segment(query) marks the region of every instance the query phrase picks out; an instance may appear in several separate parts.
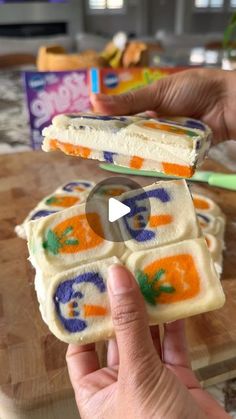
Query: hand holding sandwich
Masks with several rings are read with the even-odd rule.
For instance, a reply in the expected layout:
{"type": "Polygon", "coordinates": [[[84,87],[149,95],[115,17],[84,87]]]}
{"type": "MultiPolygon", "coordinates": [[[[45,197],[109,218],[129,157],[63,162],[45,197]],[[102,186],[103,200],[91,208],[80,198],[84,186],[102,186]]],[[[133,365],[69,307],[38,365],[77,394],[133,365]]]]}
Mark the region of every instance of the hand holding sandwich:
{"type": "Polygon", "coordinates": [[[193,69],[180,72],[164,78],[141,89],[116,96],[111,96],[100,94],[91,96],[91,101],[95,112],[116,115],[127,115],[150,111],[154,111],[157,116],[187,116],[202,120],[205,123],[210,126],[213,132],[215,141],[227,140],[236,138],[236,121],[235,117],[236,101],[236,72],[213,69],[193,69]]]}
{"type": "Polygon", "coordinates": [[[203,390],[191,369],[188,356],[183,322],[179,321],[165,325],[165,333],[161,351],[160,339],[158,326],[149,327],[143,299],[137,284],[131,273],[119,265],[115,265],[110,268],[110,273],[108,282],[110,303],[116,335],[116,340],[110,340],[108,348],[107,367],[100,369],[98,358],[93,344],[82,346],[70,345],[67,354],[67,360],[70,377],[75,393],[76,402],[82,419],[121,419],[139,419],[160,418],[171,419],[188,418],[197,419],[210,418],[225,419],[229,417],[207,392],[203,390]]]}

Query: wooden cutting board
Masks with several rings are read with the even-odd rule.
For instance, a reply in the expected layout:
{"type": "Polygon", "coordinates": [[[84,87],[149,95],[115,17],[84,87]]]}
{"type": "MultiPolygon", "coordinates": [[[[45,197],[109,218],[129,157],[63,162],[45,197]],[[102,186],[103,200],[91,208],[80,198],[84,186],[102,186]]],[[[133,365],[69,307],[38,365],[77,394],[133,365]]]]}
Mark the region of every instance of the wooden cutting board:
{"type": "MultiPolygon", "coordinates": [[[[48,154],[40,152],[29,152],[0,156],[0,260],[1,267],[0,276],[0,418],[61,419],[65,417],[72,419],[78,417],[65,364],[66,345],[53,336],[41,319],[34,289],[34,272],[27,260],[28,255],[26,242],[16,237],[14,231],[15,225],[21,223],[26,215],[44,196],[49,194],[60,184],[76,178],[81,178],[98,181],[110,176],[109,173],[102,171],[95,162],[82,160],[56,153],[48,154]]],[[[224,379],[236,374],[235,356],[236,352],[236,330],[234,323],[236,308],[236,193],[206,186],[194,186],[193,190],[201,192],[212,198],[220,205],[227,217],[226,246],[223,280],[223,284],[227,295],[227,303],[223,309],[187,320],[188,336],[193,364],[202,382],[210,382],[215,380],[224,379]]],[[[153,182],[152,178],[132,177],[143,186],[153,182]]],[[[210,169],[223,170],[218,164],[209,161],[206,166],[210,169]]]]}

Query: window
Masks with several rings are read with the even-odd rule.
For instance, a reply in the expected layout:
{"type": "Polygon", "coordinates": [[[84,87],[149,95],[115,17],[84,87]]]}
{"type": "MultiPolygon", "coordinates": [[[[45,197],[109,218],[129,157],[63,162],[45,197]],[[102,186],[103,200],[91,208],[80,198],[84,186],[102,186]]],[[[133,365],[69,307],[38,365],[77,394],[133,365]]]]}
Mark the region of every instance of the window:
{"type": "MultiPolygon", "coordinates": [[[[197,9],[205,8],[218,9],[223,7],[224,5],[224,0],[195,0],[194,4],[197,9]]],[[[235,0],[231,0],[232,3],[232,1],[236,2],[235,0]]]]}
{"type": "Polygon", "coordinates": [[[194,0],[194,10],[195,12],[199,11],[200,12],[205,10],[210,11],[222,11],[222,9],[226,12],[236,8],[236,0],[194,0]]]}
{"type": "Polygon", "coordinates": [[[89,0],[89,8],[93,10],[96,9],[101,10],[106,8],[106,1],[104,0],[89,0]]]}
{"type": "Polygon", "coordinates": [[[89,0],[89,8],[91,11],[95,11],[104,10],[102,11],[111,10],[120,10],[124,8],[124,0],[89,0]]]}
{"type": "Polygon", "coordinates": [[[123,8],[123,2],[124,4],[123,0],[107,0],[107,8],[110,9],[119,9],[123,8]]]}

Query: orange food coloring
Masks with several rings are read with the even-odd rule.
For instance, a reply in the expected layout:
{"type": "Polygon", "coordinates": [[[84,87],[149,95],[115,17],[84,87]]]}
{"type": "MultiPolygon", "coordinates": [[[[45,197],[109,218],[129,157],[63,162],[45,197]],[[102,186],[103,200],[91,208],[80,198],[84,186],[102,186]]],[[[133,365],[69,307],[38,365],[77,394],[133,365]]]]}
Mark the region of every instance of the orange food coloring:
{"type": "Polygon", "coordinates": [[[210,208],[209,204],[206,200],[199,198],[194,198],[193,201],[195,208],[198,209],[208,210],[210,208]]]}
{"type": "Polygon", "coordinates": [[[144,122],[142,125],[147,128],[153,129],[156,130],[160,130],[162,131],[180,135],[187,135],[187,133],[186,129],[173,126],[174,125],[169,125],[156,122],[144,122]]]}
{"type": "Polygon", "coordinates": [[[164,215],[156,215],[150,216],[149,221],[149,225],[152,229],[153,228],[164,225],[171,223],[173,221],[173,217],[171,215],[167,214],[162,214],[164,215]]]}
{"type": "Polygon", "coordinates": [[[157,304],[166,304],[181,301],[195,297],[200,291],[200,279],[193,260],[192,256],[188,254],[177,255],[163,258],[155,261],[150,264],[143,269],[144,274],[147,274],[149,279],[153,278],[158,271],[163,270],[165,273],[159,281],[154,285],[157,289],[162,285],[169,285],[173,287],[175,291],[172,293],[168,293],[162,292],[156,299],[157,304]]]}
{"type": "Polygon", "coordinates": [[[87,318],[85,317],[99,316],[103,316],[107,314],[107,309],[105,307],[97,305],[93,305],[85,304],[83,305],[84,311],[84,317],[87,318]]]}
{"type": "Polygon", "coordinates": [[[65,254],[76,253],[91,249],[100,245],[104,240],[102,239],[103,233],[99,215],[96,213],[88,213],[87,216],[83,214],[68,218],[57,225],[54,229],[50,229],[47,231],[45,239],[42,244],[43,248],[54,255],[57,255],[61,253],[67,253],[65,254]],[[97,230],[97,234],[92,230],[87,220],[88,214],[92,223],[92,225],[96,225],[97,230]]]}
{"type": "Polygon", "coordinates": [[[186,178],[193,176],[194,172],[195,171],[193,167],[182,165],[164,162],[162,162],[162,165],[164,173],[170,175],[178,176],[186,178]]]}
{"type": "Polygon", "coordinates": [[[88,158],[90,155],[92,151],[90,148],[85,147],[77,145],[67,144],[69,143],[64,143],[60,141],[55,139],[51,139],[50,142],[50,147],[52,151],[54,151],[58,149],[65,153],[65,154],[70,155],[78,156],[84,158],[88,158]]]}
{"type": "Polygon", "coordinates": [[[137,169],[141,169],[144,161],[144,159],[137,156],[133,156],[130,161],[130,168],[137,169]]]}

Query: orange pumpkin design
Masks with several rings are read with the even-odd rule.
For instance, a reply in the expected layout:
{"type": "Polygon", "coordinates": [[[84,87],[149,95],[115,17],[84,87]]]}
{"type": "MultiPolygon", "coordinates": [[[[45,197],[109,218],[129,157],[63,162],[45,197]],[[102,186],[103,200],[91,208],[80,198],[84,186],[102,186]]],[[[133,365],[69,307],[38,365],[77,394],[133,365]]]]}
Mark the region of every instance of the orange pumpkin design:
{"type": "Polygon", "coordinates": [[[72,196],[66,195],[55,195],[53,196],[52,196],[45,201],[46,205],[50,206],[54,206],[66,208],[70,207],[80,202],[80,201],[79,197],[72,196]]]}
{"type": "Polygon", "coordinates": [[[195,297],[200,291],[200,279],[193,260],[192,256],[188,254],[181,254],[156,260],[144,268],[144,271],[138,271],[136,275],[141,291],[146,301],[151,305],[162,304],[168,304],[181,301],[195,297]]]}
{"type": "Polygon", "coordinates": [[[46,234],[46,237],[42,244],[44,249],[54,255],[58,255],[60,253],[76,253],[96,247],[100,245],[104,241],[101,237],[103,233],[99,215],[96,213],[89,213],[90,222],[96,224],[97,228],[98,235],[91,229],[88,223],[87,218],[85,214],[75,216],[67,219],[58,224],[54,229],[49,229],[46,234]]]}
{"type": "Polygon", "coordinates": [[[191,137],[197,136],[195,132],[188,129],[174,126],[173,125],[163,124],[159,122],[155,122],[147,121],[149,122],[144,122],[142,125],[147,128],[153,129],[155,130],[159,130],[175,134],[180,135],[187,135],[191,137]]]}

